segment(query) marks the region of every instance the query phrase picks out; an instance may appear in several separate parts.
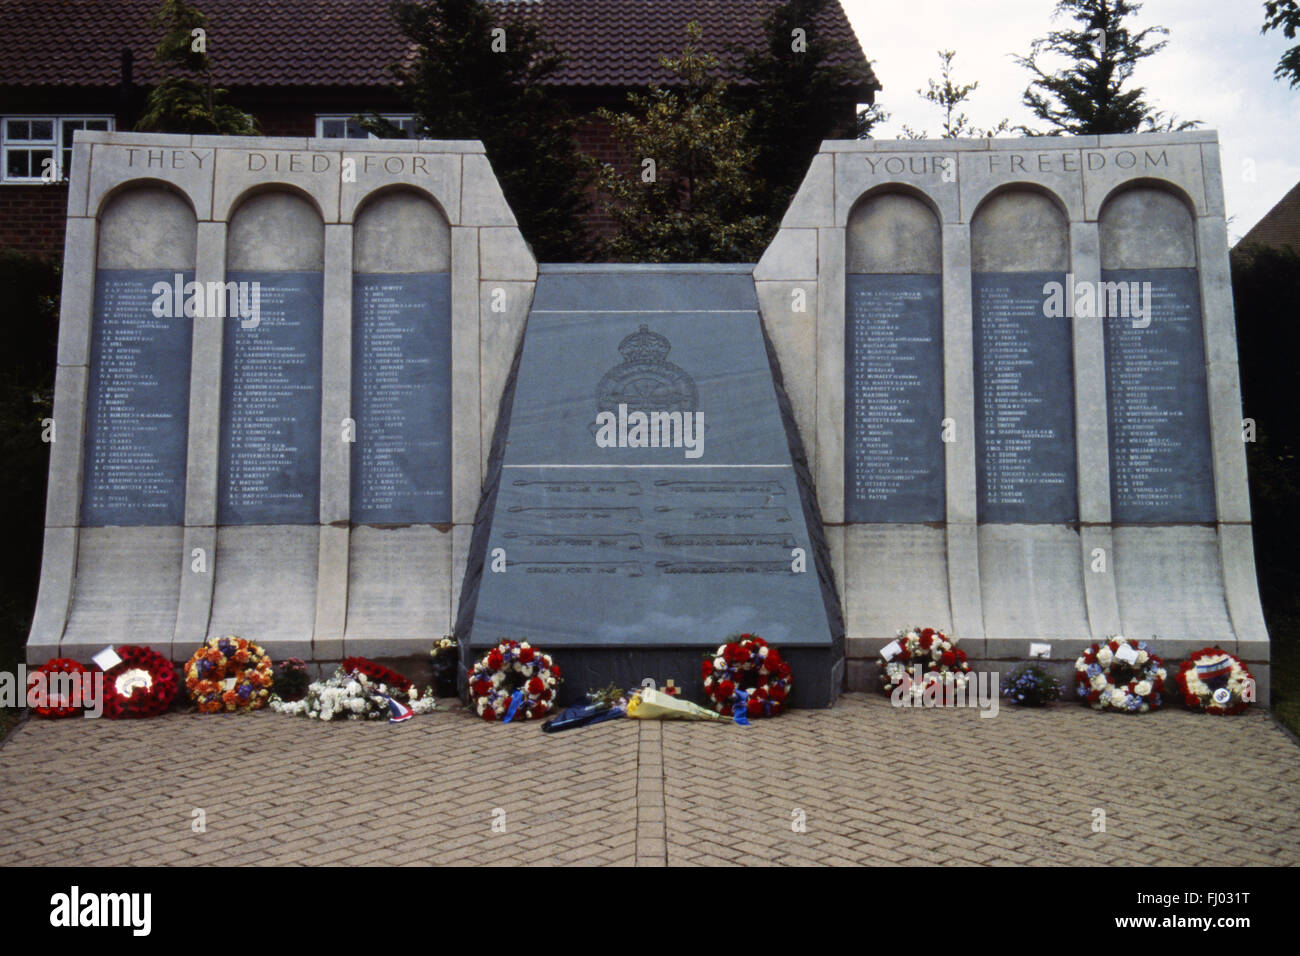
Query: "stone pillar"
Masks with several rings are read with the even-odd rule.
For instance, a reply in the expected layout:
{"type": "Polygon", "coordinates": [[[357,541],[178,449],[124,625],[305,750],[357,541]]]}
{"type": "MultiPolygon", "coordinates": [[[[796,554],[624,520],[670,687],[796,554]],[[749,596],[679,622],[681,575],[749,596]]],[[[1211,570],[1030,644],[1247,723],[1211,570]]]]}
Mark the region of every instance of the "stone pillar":
{"type": "MultiPolygon", "coordinates": [[[[211,609],[217,557],[217,500],[223,339],[225,318],[207,317],[195,319],[191,363],[190,413],[187,461],[186,519],[181,567],[180,597],[174,642],[178,657],[185,657],[206,638],[211,609]]],[[[201,283],[225,280],[227,228],[226,222],[199,222],[196,259],[196,280],[201,283]]]]}
{"type": "MultiPolygon", "coordinates": [[[[356,417],[352,393],[352,324],[353,225],[349,223],[325,225],[321,456],[320,531],[315,624],[312,653],[315,660],[342,659],[349,586],[349,537],[351,446],[344,438],[344,421],[356,417]]],[[[355,423],[350,432],[355,439],[355,423]]]]}
{"type": "Polygon", "coordinates": [[[947,223],[943,225],[944,393],[945,417],[952,419],[954,440],[945,444],[947,560],[953,632],[970,656],[983,655],[985,635],[980,584],[975,458],[976,454],[973,365],[973,326],[970,277],[971,243],[969,223],[947,223]]]}
{"type": "MultiPolygon", "coordinates": [[[[1114,544],[1111,529],[1110,472],[1105,355],[1102,320],[1099,316],[1074,316],[1073,325],[1074,392],[1081,563],[1085,599],[1091,636],[1096,641],[1121,631],[1114,575],[1114,544]]],[[[1098,227],[1095,221],[1075,222],[1070,225],[1071,270],[1077,283],[1100,283],[1101,272],[1098,227]]]]}

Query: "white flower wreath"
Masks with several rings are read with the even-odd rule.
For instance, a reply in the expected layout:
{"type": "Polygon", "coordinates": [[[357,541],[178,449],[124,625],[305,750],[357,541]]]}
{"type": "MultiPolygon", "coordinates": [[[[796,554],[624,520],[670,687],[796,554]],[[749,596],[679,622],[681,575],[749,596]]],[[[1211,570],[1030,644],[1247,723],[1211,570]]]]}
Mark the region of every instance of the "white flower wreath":
{"type": "Polygon", "coordinates": [[[389,698],[407,705],[414,714],[431,713],[437,706],[430,686],[423,695],[418,695],[413,686],[409,694],[399,688],[376,682],[359,672],[348,673],[338,670],[332,677],[311,683],[304,698],[290,703],[273,696],[269,706],[273,711],[294,716],[303,716],[328,722],[337,719],[366,719],[375,720],[390,717],[389,698]]]}
{"type": "Polygon", "coordinates": [[[1096,710],[1114,710],[1133,713],[1146,712],[1160,707],[1167,673],[1160,658],[1151,652],[1147,642],[1126,639],[1121,635],[1116,635],[1107,641],[1093,644],[1075,661],[1077,695],[1096,710]],[[1116,683],[1116,677],[1126,678],[1122,685],[1116,683]]]}
{"type": "Polygon", "coordinates": [[[1193,653],[1182,664],[1176,679],[1187,706],[1210,714],[1223,715],[1240,713],[1254,700],[1255,680],[1246,667],[1236,656],[1220,649],[1207,647],[1193,653]]]}

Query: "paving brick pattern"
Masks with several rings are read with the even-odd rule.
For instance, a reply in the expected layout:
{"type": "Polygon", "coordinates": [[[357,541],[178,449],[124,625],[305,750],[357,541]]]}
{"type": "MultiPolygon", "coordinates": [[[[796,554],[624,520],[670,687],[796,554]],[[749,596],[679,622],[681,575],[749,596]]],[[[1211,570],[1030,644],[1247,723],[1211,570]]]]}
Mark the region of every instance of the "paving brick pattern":
{"type": "Polygon", "coordinates": [[[623,720],[546,736],[534,725],[492,726],[458,710],[436,712],[396,727],[381,723],[323,724],[271,714],[207,717],[179,713],[150,721],[28,721],[0,748],[0,859],[10,864],[266,864],[316,863],[685,865],[704,864],[1300,864],[1300,749],[1263,711],[1219,720],[1176,710],[1132,717],[1061,704],[1046,710],[1003,709],[991,720],[972,710],[894,710],[883,697],[853,694],[828,711],[799,711],[743,729],[728,725],[623,720]],[[1105,833],[1092,832],[1095,809],[1105,810],[1105,833]],[[193,832],[194,810],[204,810],[206,832],[193,832]]]}

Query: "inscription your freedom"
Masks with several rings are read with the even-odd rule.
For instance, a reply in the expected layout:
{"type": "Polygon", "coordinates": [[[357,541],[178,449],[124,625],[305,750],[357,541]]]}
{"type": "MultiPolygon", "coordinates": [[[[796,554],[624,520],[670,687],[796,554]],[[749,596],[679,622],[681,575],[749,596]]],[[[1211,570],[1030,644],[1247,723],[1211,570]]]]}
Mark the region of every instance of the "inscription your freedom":
{"type": "MultiPolygon", "coordinates": [[[[986,157],[976,160],[986,163],[988,173],[1034,173],[1096,171],[1112,166],[1123,170],[1169,168],[1168,150],[1053,150],[1030,153],[988,151],[986,157]]],[[[947,182],[955,182],[957,178],[956,154],[920,154],[863,156],[863,161],[872,175],[898,175],[906,172],[918,175],[933,175],[947,182]]]]}

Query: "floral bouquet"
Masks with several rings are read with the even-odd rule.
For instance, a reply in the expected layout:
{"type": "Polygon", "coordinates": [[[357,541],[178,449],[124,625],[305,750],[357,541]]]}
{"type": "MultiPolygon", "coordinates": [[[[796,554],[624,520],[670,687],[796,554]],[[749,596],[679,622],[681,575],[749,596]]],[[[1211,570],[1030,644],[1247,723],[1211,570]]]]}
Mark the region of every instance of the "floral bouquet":
{"type": "Polygon", "coordinates": [[[351,656],[343,659],[339,669],[346,674],[361,674],[367,677],[371,683],[381,684],[405,693],[410,693],[414,683],[403,675],[385,666],[363,657],[351,656]]]}
{"type": "Polygon", "coordinates": [[[276,664],[271,692],[281,700],[291,702],[300,700],[305,697],[310,681],[305,662],[297,658],[289,658],[276,664]]]}
{"type": "Polygon", "coordinates": [[[1062,685],[1059,680],[1041,667],[1031,665],[1014,671],[1002,693],[1019,706],[1041,706],[1061,698],[1062,685]]]}
{"type": "Polygon", "coordinates": [[[303,716],[328,722],[336,719],[369,720],[388,718],[395,723],[412,715],[432,712],[437,706],[430,687],[421,696],[409,681],[401,678],[403,683],[393,684],[373,678],[361,670],[346,671],[340,668],[331,677],[309,684],[303,699],[289,702],[273,696],[270,707],[273,711],[294,716],[303,716]]]}
{"type": "Polygon", "coordinates": [[[438,696],[453,697],[458,694],[457,675],[459,662],[458,653],[458,644],[454,636],[449,635],[436,642],[430,652],[431,657],[435,691],[438,696]]]}

